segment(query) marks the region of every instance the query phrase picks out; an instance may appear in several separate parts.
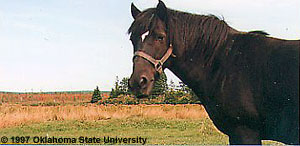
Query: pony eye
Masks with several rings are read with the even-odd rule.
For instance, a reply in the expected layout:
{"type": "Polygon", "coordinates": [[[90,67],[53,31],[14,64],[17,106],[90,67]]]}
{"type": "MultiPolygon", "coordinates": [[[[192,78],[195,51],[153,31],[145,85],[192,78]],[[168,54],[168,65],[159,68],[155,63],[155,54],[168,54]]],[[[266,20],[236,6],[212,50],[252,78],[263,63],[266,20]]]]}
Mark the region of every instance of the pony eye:
{"type": "Polygon", "coordinates": [[[162,41],[164,40],[164,37],[163,36],[159,36],[158,35],[157,40],[162,41]]]}

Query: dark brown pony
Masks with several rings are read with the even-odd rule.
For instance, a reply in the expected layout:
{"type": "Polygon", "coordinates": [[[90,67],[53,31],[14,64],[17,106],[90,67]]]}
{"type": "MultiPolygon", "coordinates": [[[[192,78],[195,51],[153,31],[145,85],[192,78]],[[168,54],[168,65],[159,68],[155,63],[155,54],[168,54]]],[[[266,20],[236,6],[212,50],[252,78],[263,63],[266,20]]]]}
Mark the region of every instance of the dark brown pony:
{"type": "Polygon", "coordinates": [[[229,26],[223,21],[214,16],[210,16],[198,15],[167,9],[164,3],[160,1],[157,7],[148,9],[142,12],[132,4],[131,10],[134,21],[129,29],[130,37],[134,47],[134,61],[133,72],[129,81],[130,88],[140,97],[149,95],[155,81],[164,68],[169,69],[195,92],[204,106],[213,122],[218,129],[229,136],[230,144],[261,144],[261,140],[274,140],[289,144],[299,144],[299,53],[300,41],[286,40],[268,37],[266,33],[260,31],[250,32],[241,32],[234,29],[229,26]]]}

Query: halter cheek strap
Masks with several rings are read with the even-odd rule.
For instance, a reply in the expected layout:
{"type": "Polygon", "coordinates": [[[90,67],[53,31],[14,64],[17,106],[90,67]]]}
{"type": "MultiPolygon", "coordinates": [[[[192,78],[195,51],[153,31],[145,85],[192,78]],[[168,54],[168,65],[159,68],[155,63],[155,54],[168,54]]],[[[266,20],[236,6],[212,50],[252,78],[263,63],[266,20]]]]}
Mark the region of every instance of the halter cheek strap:
{"type": "Polygon", "coordinates": [[[154,59],[153,57],[141,51],[136,51],[134,55],[134,57],[138,56],[143,58],[144,59],[148,61],[152,64],[153,64],[156,71],[160,74],[162,74],[163,70],[163,65],[172,54],[173,48],[171,43],[167,51],[161,59],[159,60],[154,59]]]}

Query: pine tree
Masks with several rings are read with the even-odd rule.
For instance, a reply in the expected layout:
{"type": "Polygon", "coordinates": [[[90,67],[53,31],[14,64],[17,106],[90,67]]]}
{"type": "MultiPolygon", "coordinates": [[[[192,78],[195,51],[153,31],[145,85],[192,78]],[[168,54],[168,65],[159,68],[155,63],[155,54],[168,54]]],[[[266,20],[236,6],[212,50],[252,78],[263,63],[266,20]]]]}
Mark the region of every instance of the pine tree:
{"type": "Polygon", "coordinates": [[[98,87],[98,85],[95,90],[94,88],[94,91],[92,97],[91,103],[95,103],[102,99],[101,97],[101,93],[98,87]]]}
{"type": "Polygon", "coordinates": [[[175,83],[171,80],[169,85],[169,89],[166,95],[165,94],[164,103],[170,104],[171,103],[175,103],[176,101],[177,94],[176,93],[176,88],[175,83]]]}
{"type": "Polygon", "coordinates": [[[173,80],[171,80],[169,85],[170,89],[171,90],[175,90],[176,88],[176,86],[173,80]]]}
{"type": "Polygon", "coordinates": [[[120,88],[119,83],[119,79],[117,75],[116,77],[115,86],[115,90],[119,90],[119,86],[120,88]]]}
{"type": "Polygon", "coordinates": [[[123,78],[122,79],[120,83],[120,87],[119,88],[121,92],[121,94],[126,94],[124,95],[129,94],[129,88],[128,83],[129,77],[125,77],[123,78]]]}
{"type": "Polygon", "coordinates": [[[118,76],[116,76],[115,87],[111,89],[113,90],[110,92],[110,98],[117,98],[121,93],[118,76]]]}
{"type": "Polygon", "coordinates": [[[179,90],[183,92],[187,95],[185,100],[188,100],[189,103],[194,103],[198,102],[196,103],[201,103],[196,95],[192,90],[193,89],[191,89],[185,84],[183,82],[179,82],[179,88],[180,86],[179,90]]]}
{"type": "Polygon", "coordinates": [[[160,76],[158,80],[154,83],[154,86],[152,92],[152,96],[156,97],[155,96],[163,95],[167,92],[168,88],[167,81],[167,77],[165,73],[163,72],[160,76]]]}
{"type": "Polygon", "coordinates": [[[187,87],[187,93],[189,94],[190,98],[188,99],[192,102],[190,103],[200,103],[201,105],[201,102],[198,97],[191,88],[187,87]]]}
{"type": "Polygon", "coordinates": [[[179,82],[179,90],[184,91],[182,92],[188,93],[189,89],[187,85],[182,82],[179,82]]]}

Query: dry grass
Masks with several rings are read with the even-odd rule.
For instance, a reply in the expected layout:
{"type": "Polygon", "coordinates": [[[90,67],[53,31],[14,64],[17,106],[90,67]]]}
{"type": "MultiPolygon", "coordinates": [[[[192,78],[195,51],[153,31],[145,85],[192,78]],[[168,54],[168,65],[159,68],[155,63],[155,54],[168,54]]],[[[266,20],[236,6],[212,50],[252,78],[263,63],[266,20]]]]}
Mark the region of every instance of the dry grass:
{"type": "MultiPolygon", "coordinates": [[[[78,103],[90,102],[90,101],[92,97],[92,92],[67,92],[63,92],[43,93],[1,93],[0,91],[0,104],[25,104],[29,104],[48,103],[71,104],[78,103]]],[[[107,93],[102,93],[103,98],[106,98],[110,95],[107,93]]]]}
{"type": "Polygon", "coordinates": [[[50,102],[64,104],[64,103],[77,102],[83,102],[90,101],[92,94],[93,93],[75,93],[71,94],[69,93],[59,92],[57,93],[50,94],[38,93],[37,94],[31,93],[19,93],[21,94],[15,93],[0,93],[0,102],[3,103],[17,104],[20,103],[24,104],[41,103],[45,103],[50,102]]]}
{"type": "Polygon", "coordinates": [[[48,121],[78,120],[94,120],[117,119],[122,119],[134,117],[149,118],[155,118],[178,119],[199,119],[207,117],[205,110],[202,106],[198,105],[129,105],[110,105],[106,106],[102,105],[98,105],[76,106],[72,105],[60,106],[25,106],[17,105],[3,104],[0,108],[0,117],[2,117],[0,120],[0,128],[22,125],[26,124],[43,122],[48,121]]]}

